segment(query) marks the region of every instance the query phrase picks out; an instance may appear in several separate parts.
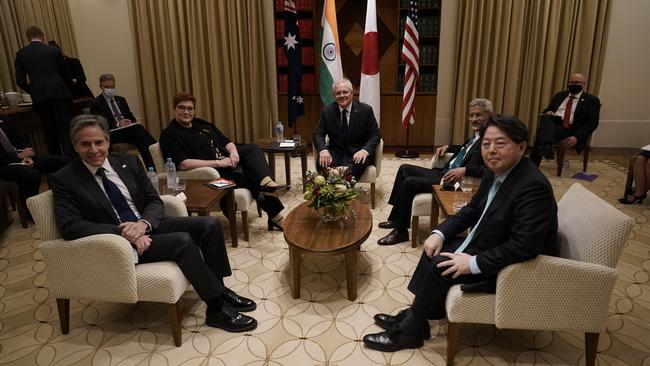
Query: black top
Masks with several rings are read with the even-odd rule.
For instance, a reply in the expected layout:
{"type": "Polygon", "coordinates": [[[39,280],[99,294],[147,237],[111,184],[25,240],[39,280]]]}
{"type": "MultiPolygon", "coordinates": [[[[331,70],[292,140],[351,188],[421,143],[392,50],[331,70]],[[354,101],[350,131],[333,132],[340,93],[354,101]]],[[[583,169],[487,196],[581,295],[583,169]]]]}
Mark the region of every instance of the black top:
{"type": "Polygon", "coordinates": [[[162,132],[159,141],[161,150],[165,159],[171,158],[176,165],[187,159],[218,160],[230,156],[225,146],[232,141],[227,137],[213,124],[201,119],[194,118],[190,128],[185,127],[174,119],[170,123],[162,132]]]}

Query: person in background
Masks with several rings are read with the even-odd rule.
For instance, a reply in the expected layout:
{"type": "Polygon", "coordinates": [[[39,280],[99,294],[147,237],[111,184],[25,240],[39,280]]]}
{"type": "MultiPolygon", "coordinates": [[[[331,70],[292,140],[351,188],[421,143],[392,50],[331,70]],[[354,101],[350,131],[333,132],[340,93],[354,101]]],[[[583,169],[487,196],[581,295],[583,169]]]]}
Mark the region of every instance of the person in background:
{"type": "Polygon", "coordinates": [[[94,97],[91,91],[88,87],[86,83],[86,76],[82,65],[79,59],[67,56],[63,51],[59,45],[53,40],[48,42],[48,44],[61,50],[72,81],[72,89],[71,91],[73,99],[78,99],[82,97],[94,97]]]}
{"type": "MultiPolygon", "coordinates": [[[[402,164],[397,172],[390,197],[388,203],[393,206],[386,221],[379,223],[378,228],[392,229],[389,234],[378,240],[378,245],[392,245],[409,240],[408,228],[410,220],[413,201],[416,195],[420,193],[430,193],[433,184],[439,184],[443,178],[445,182],[452,183],[461,181],[464,176],[477,177],[482,177],[485,170],[485,165],[480,150],[479,131],[482,125],[489,117],[493,111],[492,104],[488,99],[478,98],[471,101],[469,105],[468,120],[472,134],[464,144],[453,148],[455,152],[449,161],[442,169],[437,168],[430,169],[409,164],[402,164]]],[[[443,157],[450,149],[449,145],[445,145],[438,148],[435,153],[435,157],[443,157]]]]}
{"type": "Polygon", "coordinates": [[[99,76],[99,85],[103,92],[92,100],[90,106],[91,113],[101,115],[108,121],[111,138],[111,143],[127,143],[135,145],[139,152],[146,167],[155,167],[152,156],[149,151],[149,146],[156,143],[155,138],[147,131],[143,125],[138,123],[135,117],[131,111],[125,98],[116,94],[116,82],[115,77],[111,74],[106,73],[99,76]]]}
{"type": "Polygon", "coordinates": [[[268,217],[267,224],[269,232],[274,229],[282,230],[281,221],[283,217],[280,212],[285,208],[278,197],[288,190],[287,185],[278,185],[271,177],[270,169],[262,151],[255,144],[235,144],[213,124],[195,117],[195,110],[196,98],[188,93],[180,92],[173,98],[173,110],[174,118],[162,132],[160,138],[160,147],[165,158],[171,158],[176,165],[178,170],[189,170],[201,167],[211,167],[217,170],[221,177],[232,180],[239,186],[250,190],[254,198],[268,217]]]}
{"type": "Polygon", "coordinates": [[[313,133],[313,141],[318,154],[317,166],[319,170],[330,167],[347,166],[357,182],[365,171],[367,166],[374,164],[375,152],[381,138],[379,129],[371,106],[361,102],[353,101],[353,86],[349,79],[342,79],[333,83],[332,90],[336,101],[323,108],[319,121],[313,133]],[[325,136],[329,136],[329,144],[325,143],[325,136]]]}
{"type": "Polygon", "coordinates": [[[626,193],[626,197],[619,199],[619,202],[626,204],[631,204],[636,202],[641,203],[647,198],[647,191],[650,190],[650,151],[646,150],[642,150],[635,159],[633,167],[633,177],[634,187],[632,191],[626,193]]]}
{"type": "Polygon", "coordinates": [[[73,116],[72,109],[72,80],[62,54],[58,48],[45,44],[43,31],[34,25],[26,29],[26,35],[30,43],[17,52],[15,60],[15,72],[16,82],[19,87],[31,95],[33,106],[40,118],[43,125],[49,155],[64,155],[70,157],[74,157],[74,151],[69,139],[69,122],[73,116]]]}

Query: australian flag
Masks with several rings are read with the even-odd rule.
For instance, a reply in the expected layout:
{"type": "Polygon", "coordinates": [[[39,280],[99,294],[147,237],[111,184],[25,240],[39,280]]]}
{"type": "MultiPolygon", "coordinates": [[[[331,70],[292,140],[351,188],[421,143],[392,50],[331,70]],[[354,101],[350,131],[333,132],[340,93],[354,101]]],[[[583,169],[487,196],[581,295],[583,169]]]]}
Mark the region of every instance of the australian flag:
{"type": "Polygon", "coordinates": [[[299,33],[298,21],[296,8],[293,0],[285,0],[285,19],[284,42],[284,49],[288,64],[288,126],[294,127],[297,118],[305,113],[304,108],[304,101],[301,87],[302,79],[301,41],[299,33]]]}

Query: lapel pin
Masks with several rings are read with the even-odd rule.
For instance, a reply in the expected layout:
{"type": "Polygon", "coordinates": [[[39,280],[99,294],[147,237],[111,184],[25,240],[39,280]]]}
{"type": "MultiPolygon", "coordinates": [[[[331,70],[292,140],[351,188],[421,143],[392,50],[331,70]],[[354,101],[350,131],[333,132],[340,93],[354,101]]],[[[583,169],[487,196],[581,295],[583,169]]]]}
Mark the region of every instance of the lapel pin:
{"type": "Polygon", "coordinates": [[[126,164],[124,164],[123,163],[122,168],[126,168],[126,164]]]}

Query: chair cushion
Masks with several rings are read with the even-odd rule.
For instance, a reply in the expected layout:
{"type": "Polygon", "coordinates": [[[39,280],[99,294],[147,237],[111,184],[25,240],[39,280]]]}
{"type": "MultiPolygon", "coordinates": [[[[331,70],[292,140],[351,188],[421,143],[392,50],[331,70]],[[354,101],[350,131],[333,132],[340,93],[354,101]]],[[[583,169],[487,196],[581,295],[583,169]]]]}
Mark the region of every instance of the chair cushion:
{"type": "Polygon", "coordinates": [[[254,201],[251,193],[248,189],[244,188],[236,188],[234,191],[235,202],[237,211],[247,211],[253,202],[254,201]]]}
{"type": "Polygon", "coordinates": [[[415,196],[413,201],[412,210],[412,216],[431,216],[431,206],[433,197],[431,193],[420,193],[415,196]]]}
{"type": "Polygon", "coordinates": [[[446,300],[447,317],[449,322],[466,323],[495,324],[495,294],[481,293],[465,293],[461,291],[461,285],[453,285],[449,291],[446,300]]]}
{"type": "Polygon", "coordinates": [[[358,182],[365,183],[376,183],[377,177],[377,170],[375,166],[373,165],[368,165],[364,173],[360,178],[358,182]]]}
{"type": "Polygon", "coordinates": [[[140,264],[135,266],[136,270],[138,301],[147,301],[167,303],[171,304],[176,303],[188,287],[189,283],[178,266],[173,262],[167,260],[162,262],[140,264]]]}

